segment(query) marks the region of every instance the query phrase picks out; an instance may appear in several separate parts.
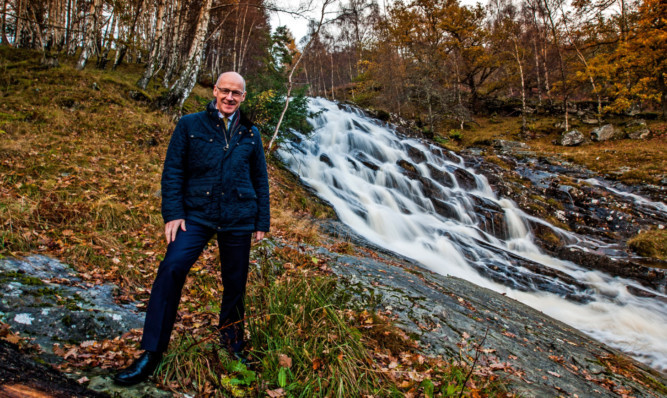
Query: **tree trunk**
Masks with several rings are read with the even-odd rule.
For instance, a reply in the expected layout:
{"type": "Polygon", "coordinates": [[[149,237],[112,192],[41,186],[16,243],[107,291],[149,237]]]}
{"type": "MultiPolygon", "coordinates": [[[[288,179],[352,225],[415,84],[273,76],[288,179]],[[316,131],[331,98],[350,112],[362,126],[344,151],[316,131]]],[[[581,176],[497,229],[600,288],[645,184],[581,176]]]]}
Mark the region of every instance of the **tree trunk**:
{"type": "Polygon", "coordinates": [[[171,8],[172,16],[171,20],[176,21],[176,24],[170,24],[170,28],[173,29],[173,35],[170,46],[171,50],[167,58],[164,76],[162,84],[165,89],[169,87],[173,77],[177,70],[177,66],[179,58],[179,49],[181,45],[185,27],[186,25],[182,20],[182,10],[183,4],[180,0],[176,0],[171,8]]]}
{"type": "Polygon", "coordinates": [[[526,114],[526,99],[525,82],[523,68],[519,51],[518,47],[517,38],[513,37],[514,50],[514,54],[518,67],[520,76],[521,84],[522,109],[522,128],[521,130],[523,134],[527,131],[526,114]]]}
{"type": "Polygon", "coordinates": [[[281,124],[288,109],[289,104],[289,100],[293,86],[293,75],[306,52],[309,48],[314,39],[318,36],[324,21],[325,11],[326,8],[333,0],[324,0],[321,9],[320,19],[316,29],[311,36],[310,39],[304,47],[302,52],[292,67],[288,75],[287,88],[285,103],[272,137],[268,145],[268,151],[270,151],[278,135],[281,124]]]}
{"type": "Polygon", "coordinates": [[[26,4],[27,0],[18,0],[18,4],[15,11],[16,17],[15,27],[14,38],[13,42],[15,47],[21,47],[23,40],[22,34],[23,30],[23,24],[26,4]]]}
{"type": "Polygon", "coordinates": [[[333,51],[330,52],[330,56],[331,76],[331,86],[332,100],[335,100],[334,83],[334,70],[333,55],[333,51]]]}
{"type": "Polygon", "coordinates": [[[144,0],[139,0],[136,8],[132,24],[130,26],[126,39],[119,47],[117,51],[116,55],[112,69],[115,70],[122,62],[127,53],[128,49],[128,42],[134,41],[135,32],[139,17],[142,11],[144,0]]]}
{"type": "Polygon", "coordinates": [[[564,120],[566,133],[569,129],[569,113],[567,103],[568,105],[568,87],[566,77],[565,68],[562,51],[558,38],[558,34],[555,23],[553,18],[553,14],[548,5],[547,0],[543,0],[544,6],[546,11],[546,15],[548,18],[550,23],[555,46],[557,50],[561,75],[563,94],[564,120]]]}
{"type": "Polygon", "coordinates": [[[2,14],[0,24],[0,45],[10,45],[10,43],[6,35],[6,18],[7,6],[8,0],[4,0],[3,3],[2,14]]]}
{"type": "Polygon", "coordinates": [[[99,49],[101,49],[97,63],[97,69],[105,69],[108,62],[108,57],[111,50],[111,45],[112,41],[111,36],[114,31],[117,20],[115,10],[115,6],[111,13],[110,20],[108,23],[106,31],[102,37],[102,42],[99,49]]]}
{"type": "Polygon", "coordinates": [[[176,105],[177,109],[181,109],[185,101],[190,94],[196,82],[201,64],[210,17],[210,11],[212,0],[203,0],[197,22],[195,36],[190,47],[186,64],[179,76],[179,78],[172,86],[168,95],[167,101],[167,105],[176,105]]]}
{"type": "Polygon", "coordinates": [[[658,77],[658,87],[661,93],[661,102],[662,116],[663,120],[667,120],[667,85],[665,81],[664,75],[666,75],[659,70],[658,77]]]}
{"type": "Polygon", "coordinates": [[[534,35],[533,38],[533,43],[535,63],[535,69],[537,84],[538,104],[542,106],[542,90],[540,73],[539,62],[539,56],[536,37],[534,35]]]}
{"type": "Polygon", "coordinates": [[[154,42],[146,67],[142,76],[136,85],[142,89],[146,89],[149,82],[155,73],[160,59],[162,55],[163,40],[162,36],[165,14],[165,4],[164,0],[159,0],[157,6],[158,8],[156,14],[154,42]]]}
{"type": "Polygon", "coordinates": [[[100,29],[99,18],[101,14],[101,10],[103,5],[102,0],[95,0],[91,1],[88,15],[86,19],[85,26],[84,40],[82,44],[82,50],[75,69],[81,70],[84,68],[90,56],[96,49],[96,39],[98,36],[98,29],[100,29]]]}

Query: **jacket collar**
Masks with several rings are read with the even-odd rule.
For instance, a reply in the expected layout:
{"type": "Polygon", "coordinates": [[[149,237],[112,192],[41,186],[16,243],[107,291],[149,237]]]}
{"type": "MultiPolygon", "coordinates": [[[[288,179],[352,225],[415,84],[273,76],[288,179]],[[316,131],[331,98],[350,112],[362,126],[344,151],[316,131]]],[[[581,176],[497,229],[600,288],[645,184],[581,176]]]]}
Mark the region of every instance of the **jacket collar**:
{"type": "MultiPolygon", "coordinates": [[[[232,121],[232,125],[240,124],[249,130],[255,125],[238,109],[232,121]]],[[[214,98],[207,106],[206,111],[209,117],[216,121],[220,119],[216,105],[216,101],[214,98]]]]}

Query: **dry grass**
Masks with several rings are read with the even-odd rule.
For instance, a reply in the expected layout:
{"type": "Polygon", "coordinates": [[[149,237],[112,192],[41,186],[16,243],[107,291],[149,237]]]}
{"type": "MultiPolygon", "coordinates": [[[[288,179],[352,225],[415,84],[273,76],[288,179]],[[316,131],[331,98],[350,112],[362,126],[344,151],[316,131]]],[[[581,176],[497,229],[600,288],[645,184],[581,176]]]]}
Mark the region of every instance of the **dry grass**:
{"type": "MultiPolygon", "coordinates": [[[[520,134],[521,117],[475,117],[476,124],[468,130],[463,130],[461,141],[447,140],[444,145],[451,149],[460,149],[473,146],[487,146],[492,145],[493,140],[499,139],[526,142],[532,151],[542,156],[555,156],[574,163],[580,164],[590,169],[607,175],[629,184],[653,184],[660,185],[667,176],[667,123],[660,121],[649,121],[648,126],[652,132],[651,138],[644,140],[625,139],[601,142],[588,141],[577,147],[565,147],[552,143],[560,137],[561,132],[553,126],[561,119],[549,117],[530,120],[528,138],[520,134]]],[[[587,137],[595,126],[584,126],[573,117],[571,128],[576,128],[587,137]]],[[[623,125],[629,120],[618,120],[610,121],[618,128],[623,129],[623,125]]],[[[447,138],[447,131],[438,133],[441,139],[447,138]]]]}
{"type": "Polygon", "coordinates": [[[642,232],[628,241],[628,247],[638,254],[645,257],[652,257],[667,261],[667,230],[661,229],[650,229],[652,230],[642,232]]]}

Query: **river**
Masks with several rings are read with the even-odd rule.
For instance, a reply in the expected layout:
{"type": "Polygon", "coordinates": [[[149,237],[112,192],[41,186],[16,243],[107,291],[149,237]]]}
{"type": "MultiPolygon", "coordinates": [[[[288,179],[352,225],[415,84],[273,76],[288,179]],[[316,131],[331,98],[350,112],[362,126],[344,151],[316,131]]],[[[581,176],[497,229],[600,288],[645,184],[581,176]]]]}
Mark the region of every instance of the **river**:
{"type": "MultiPolygon", "coordinates": [[[[323,99],[310,99],[311,111],[322,111],[309,121],[316,129],[307,137],[297,133],[298,138],[282,146],[278,153],[289,168],[334,207],[341,221],[374,244],[412,259],[440,274],[456,276],[504,294],[572,326],[613,347],[619,349],[661,371],[667,371],[667,295],[652,289],[653,297],[639,297],[628,292],[628,286],[638,286],[637,282],[582,268],[576,264],[547,255],[540,250],[533,240],[526,214],[510,200],[494,193],[485,177],[466,167],[459,156],[422,141],[397,136],[392,130],[356,111],[323,99]],[[486,207],[494,210],[503,221],[489,227],[488,220],[476,213],[480,203],[486,203],[486,207]]],[[[577,245],[585,238],[553,227],[555,232],[577,245]]]]}

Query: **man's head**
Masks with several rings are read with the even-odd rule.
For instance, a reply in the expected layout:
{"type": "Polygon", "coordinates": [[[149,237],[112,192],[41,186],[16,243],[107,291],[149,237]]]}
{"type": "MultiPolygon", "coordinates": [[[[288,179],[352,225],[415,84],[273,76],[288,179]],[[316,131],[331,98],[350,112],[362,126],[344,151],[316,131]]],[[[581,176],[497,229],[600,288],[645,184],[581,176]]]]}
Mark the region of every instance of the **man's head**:
{"type": "Polygon", "coordinates": [[[213,90],[213,94],[216,99],[216,104],[217,108],[224,116],[229,117],[238,109],[240,105],[245,99],[246,94],[244,78],[239,74],[235,72],[225,72],[220,75],[213,90]]]}

